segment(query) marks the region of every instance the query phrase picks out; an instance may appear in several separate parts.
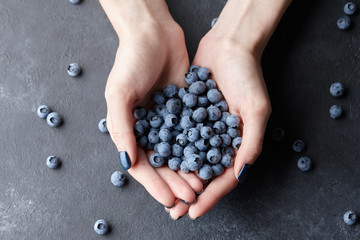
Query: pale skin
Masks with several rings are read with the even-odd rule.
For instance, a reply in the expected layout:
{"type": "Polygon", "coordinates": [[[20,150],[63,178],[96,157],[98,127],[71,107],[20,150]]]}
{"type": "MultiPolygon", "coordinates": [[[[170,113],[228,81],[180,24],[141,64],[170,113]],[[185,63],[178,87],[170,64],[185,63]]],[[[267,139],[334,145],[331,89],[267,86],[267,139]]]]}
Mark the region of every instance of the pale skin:
{"type": "Polygon", "coordinates": [[[137,105],[148,106],[154,91],[163,89],[168,83],[175,83],[180,87],[185,85],[184,75],[188,70],[189,62],[182,29],[172,18],[164,0],[99,0],[119,37],[119,45],[114,64],[109,76],[105,91],[105,96],[108,108],[107,123],[111,137],[119,151],[127,151],[131,160],[131,166],[128,172],[159,202],[165,206],[176,206],[165,209],[173,220],[187,214],[192,219],[198,218],[207,212],[224,196],[238,186],[237,176],[244,163],[253,164],[261,152],[266,125],[271,112],[271,106],[260,64],[263,51],[277,25],[292,0],[229,0],[222,11],[216,24],[201,40],[193,64],[209,68],[217,84],[229,106],[229,113],[238,115],[241,120],[240,129],[242,137],[242,144],[236,155],[233,167],[227,168],[223,174],[211,181],[200,195],[196,196],[195,192],[200,192],[203,188],[203,182],[193,173],[185,174],[180,171],[174,172],[167,167],[153,168],[148,161],[149,152],[145,152],[137,146],[133,130],[134,118],[132,113],[137,105]],[[187,205],[178,199],[192,202],[196,199],[195,204],[187,205]]]}

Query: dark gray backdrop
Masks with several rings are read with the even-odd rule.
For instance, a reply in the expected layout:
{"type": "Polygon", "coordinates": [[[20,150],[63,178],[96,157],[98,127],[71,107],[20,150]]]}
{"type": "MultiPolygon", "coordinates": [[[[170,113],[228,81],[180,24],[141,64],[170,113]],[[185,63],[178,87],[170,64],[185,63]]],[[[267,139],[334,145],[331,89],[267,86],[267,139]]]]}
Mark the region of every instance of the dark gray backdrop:
{"type": "MultiPolygon", "coordinates": [[[[354,24],[350,31],[344,32],[336,29],[336,19],[343,14],[342,8],[346,1],[311,0],[295,1],[285,15],[264,54],[263,68],[273,108],[265,139],[263,153],[256,163],[250,180],[222,199],[214,209],[195,221],[184,218],[173,222],[161,205],[151,198],[139,183],[130,177],[128,185],[122,189],[114,188],[110,182],[110,174],[119,168],[116,149],[108,135],[100,134],[96,123],[107,114],[104,96],[105,83],[113,62],[118,40],[97,0],[86,0],[76,7],[66,1],[20,0],[5,1],[0,0],[0,108],[1,112],[0,131],[0,239],[247,239],[360,239],[360,224],[350,227],[343,224],[342,214],[350,208],[360,213],[359,148],[359,47],[360,19],[358,15],[352,17],[354,24]],[[64,126],[54,130],[35,115],[39,104],[47,104],[64,117],[64,126]],[[112,232],[104,238],[95,234],[93,224],[98,218],[104,218],[113,226],[112,232]],[[338,99],[331,98],[328,87],[335,81],[341,81],[347,89],[346,97],[338,99]],[[314,166],[310,172],[301,173],[296,165],[297,160],[302,154],[313,158],[314,166]],[[278,125],[286,130],[286,138],[280,144],[269,140],[269,131],[278,125]],[[75,79],[67,76],[66,67],[70,62],[78,62],[83,68],[83,76],[75,79]],[[335,121],[329,118],[328,109],[333,104],[341,104],[346,112],[344,117],[335,121]],[[59,170],[48,169],[44,160],[51,154],[61,157],[63,164],[59,170]],[[298,137],[309,145],[303,154],[292,153],[291,144],[298,137]]],[[[211,19],[219,14],[226,0],[174,1],[168,1],[171,13],[184,29],[190,57],[194,56],[199,40],[209,30],[211,19]]]]}

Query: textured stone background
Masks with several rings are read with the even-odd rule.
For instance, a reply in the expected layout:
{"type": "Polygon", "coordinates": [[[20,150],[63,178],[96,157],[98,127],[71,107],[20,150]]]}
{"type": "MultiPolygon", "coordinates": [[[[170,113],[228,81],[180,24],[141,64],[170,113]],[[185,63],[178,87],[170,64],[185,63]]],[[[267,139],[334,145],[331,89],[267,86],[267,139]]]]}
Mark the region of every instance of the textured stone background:
{"type": "MultiPolygon", "coordinates": [[[[0,108],[1,112],[0,131],[0,239],[14,239],[246,239],[360,239],[360,224],[350,227],[343,224],[342,214],[350,208],[360,213],[359,122],[359,79],[360,14],[353,17],[354,25],[350,31],[342,32],[336,28],[336,19],[343,14],[342,8],[346,1],[312,0],[295,1],[285,15],[264,54],[263,68],[274,112],[268,124],[263,153],[256,163],[252,176],[246,185],[240,186],[220,201],[214,209],[196,221],[185,218],[173,222],[161,205],[151,198],[139,183],[130,178],[129,184],[123,189],[116,189],[110,182],[110,174],[119,168],[116,150],[108,135],[100,134],[96,123],[107,114],[104,96],[105,83],[113,61],[118,39],[97,0],[84,0],[81,5],[73,6],[68,1],[22,0],[0,1],[0,108]],[[35,114],[39,104],[46,104],[63,116],[66,124],[57,129],[52,129],[35,114]],[[94,233],[93,224],[98,218],[104,218],[113,226],[112,232],[103,238],[94,233]],[[348,90],[345,97],[338,99],[331,98],[328,88],[333,81],[342,81],[348,90]],[[301,173],[295,164],[301,155],[307,155],[314,160],[314,168],[308,173],[301,173]],[[276,126],[284,127],[287,134],[284,141],[276,143],[269,140],[269,131],[276,126]],[[79,62],[83,68],[83,76],[75,79],[67,76],[66,67],[70,62],[79,62]],[[329,118],[328,109],[333,104],[341,104],[346,112],[345,117],[335,121],[329,118]],[[57,171],[46,168],[45,159],[52,153],[63,160],[63,166],[57,171]],[[303,154],[292,153],[291,144],[298,137],[309,145],[303,154]]],[[[182,1],[168,0],[170,11],[184,29],[190,57],[194,56],[199,39],[209,30],[211,19],[219,14],[226,1],[182,1]]]]}

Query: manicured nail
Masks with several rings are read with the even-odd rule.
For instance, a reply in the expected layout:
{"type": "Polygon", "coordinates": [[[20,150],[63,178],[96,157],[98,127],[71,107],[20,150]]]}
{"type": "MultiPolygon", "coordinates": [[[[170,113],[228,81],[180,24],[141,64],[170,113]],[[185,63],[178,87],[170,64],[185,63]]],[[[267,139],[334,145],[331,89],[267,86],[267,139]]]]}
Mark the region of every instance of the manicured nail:
{"type": "Polygon", "coordinates": [[[181,216],[177,218],[174,218],[169,214],[170,219],[174,220],[175,221],[181,218],[183,217],[181,216]]]}
{"type": "Polygon", "coordinates": [[[128,170],[131,166],[130,158],[129,157],[126,151],[120,151],[119,154],[119,160],[120,164],[124,171],[128,170]]]}
{"type": "Polygon", "coordinates": [[[188,213],[186,214],[187,218],[189,218],[191,220],[196,220],[198,218],[191,218],[188,213]]]}
{"type": "Polygon", "coordinates": [[[244,164],[239,173],[237,177],[238,181],[238,182],[243,183],[244,183],[247,177],[248,176],[252,165],[248,164],[244,164]]]}
{"type": "Polygon", "coordinates": [[[201,191],[200,192],[196,192],[194,191],[197,195],[201,195],[199,194],[203,193],[204,189],[205,188],[201,189],[201,191]]]}
{"type": "Polygon", "coordinates": [[[168,209],[170,209],[174,207],[176,203],[175,201],[174,204],[172,206],[168,207],[164,205],[163,206],[168,209]]]}
{"type": "Polygon", "coordinates": [[[196,197],[192,203],[188,203],[187,201],[181,199],[181,201],[188,205],[191,205],[195,203],[196,201],[196,197]]]}

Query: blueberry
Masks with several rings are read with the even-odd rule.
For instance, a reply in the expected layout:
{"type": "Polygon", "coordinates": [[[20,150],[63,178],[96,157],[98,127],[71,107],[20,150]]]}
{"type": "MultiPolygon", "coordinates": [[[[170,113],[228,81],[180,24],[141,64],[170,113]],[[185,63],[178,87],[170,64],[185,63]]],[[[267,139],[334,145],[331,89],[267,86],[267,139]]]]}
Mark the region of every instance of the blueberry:
{"type": "Polygon", "coordinates": [[[339,97],[343,95],[344,93],[344,88],[342,84],[343,83],[337,82],[333,83],[330,87],[330,91],[331,95],[335,97],[339,97]]]}
{"type": "Polygon", "coordinates": [[[197,81],[193,83],[189,86],[189,89],[188,87],[189,93],[191,93],[196,95],[200,95],[203,94],[206,90],[206,86],[204,82],[200,81],[197,81]]]}
{"type": "Polygon", "coordinates": [[[172,144],[176,143],[176,137],[182,133],[179,131],[175,131],[175,130],[171,132],[172,136],[172,140],[169,142],[172,144]]]}
{"type": "Polygon", "coordinates": [[[183,151],[184,151],[183,147],[177,144],[173,144],[172,147],[172,155],[176,157],[181,157],[183,155],[183,151]]]}
{"type": "Polygon", "coordinates": [[[196,171],[200,169],[203,164],[203,162],[201,158],[198,154],[190,154],[186,159],[186,164],[187,166],[190,171],[196,171]]]}
{"type": "Polygon", "coordinates": [[[54,169],[59,167],[61,163],[61,161],[55,156],[50,156],[46,159],[46,163],[48,167],[54,169]]]}
{"type": "Polygon", "coordinates": [[[192,109],[188,107],[184,107],[180,115],[182,117],[187,116],[192,117],[193,114],[193,110],[192,109]]]}
{"type": "Polygon", "coordinates": [[[228,154],[233,157],[234,157],[235,153],[234,149],[231,147],[223,147],[222,150],[222,155],[228,154]]]}
{"type": "Polygon", "coordinates": [[[222,94],[219,90],[215,89],[210,89],[207,93],[207,98],[208,98],[210,102],[215,103],[219,103],[222,98],[222,94]]]}
{"type": "Polygon", "coordinates": [[[198,99],[196,95],[191,93],[187,93],[187,95],[186,93],[182,99],[182,101],[186,107],[192,108],[192,107],[196,106],[197,102],[198,99]]]}
{"type": "Polygon", "coordinates": [[[150,143],[154,143],[155,144],[159,142],[159,132],[155,130],[150,130],[149,134],[148,135],[148,139],[150,143]]]}
{"type": "Polygon", "coordinates": [[[108,133],[107,124],[106,118],[104,118],[100,120],[98,124],[98,126],[99,130],[103,133],[108,133]]]}
{"type": "Polygon", "coordinates": [[[200,133],[199,129],[195,128],[190,128],[187,132],[187,137],[188,141],[193,142],[197,141],[200,137],[200,133]]]}
{"type": "Polygon", "coordinates": [[[153,153],[150,157],[149,162],[150,160],[150,164],[154,167],[159,167],[163,166],[164,162],[165,164],[165,159],[158,153],[153,153]]]}
{"type": "Polygon", "coordinates": [[[109,224],[104,220],[102,219],[98,220],[97,220],[94,225],[94,229],[96,233],[100,235],[104,235],[104,234],[108,233],[108,232],[110,228],[109,224]]]}
{"type": "Polygon", "coordinates": [[[224,168],[222,164],[215,164],[217,165],[213,165],[211,166],[213,173],[214,176],[218,176],[220,175],[224,172],[224,168]]]}
{"type": "Polygon", "coordinates": [[[147,113],[147,112],[143,107],[139,107],[135,109],[134,113],[134,117],[139,120],[142,119],[144,119],[146,117],[147,113]]]}
{"type": "Polygon", "coordinates": [[[147,146],[148,142],[148,140],[147,136],[143,136],[145,135],[142,136],[138,138],[137,139],[137,143],[140,147],[144,147],[147,146]]]}
{"type": "Polygon", "coordinates": [[[117,187],[121,187],[125,185],[126,181],[126,177],[124,173],[120,171],[116,171],[112,173],[111,177],[111,181],[113,185],[117,187]]]}
{"type": "Polygon", "coordinates": [[[356,12],[357,8],[356,4],[352,2],[347,2],[344,6],[344,11],[346,15],[352,15],[356,12]]]}
{"type": "Polygon", "coordinates": [[[76,77],[77,76],[81,73],[81,69],[79,65],[76,63],[72,63],[68,66],[67,70],[68,74],[72,77],[76,77]]]}
{"type": "Polygon", "coordinates": [[[201,107],[197,108],[193,113],[192,118],[195,120],[193,121],[200,122],[204,122],[207,117],[207,112],[205,108],[201,107]]]}
{"type": "Polygon", "coordinates": [[[209,145],[209,140],[207,139],[201,138],[195,142],[195,147],[201,151],[206,151],[209,145]]]}
{"type": "Polygon", "coordinates": [[[240,127],[239,126],[240,120],[238,116],[236,115],[231,115],[226,118],[226,123],[229,127],[234,128],[240,127]]]}
{"type": "Polygon", "coordinates": [[[37,114],[40,118],[45,119],[46,119],[47,115],[51,112],[50,111],[49,107],[45,105],[40,105],[42,106],[39,106],[37,110],[37,114]]]}
{"type": "Polygon", "coordinates": [[[330,116],[332,119],[336,119],[340,117],[342,114],[342,108],[338,105],[335,105],[331,106],[329,110],[330,116]]]}
{"type": "Polygon", "coordinates": [[[220,136],[222,140],[221,148],[222,147],[226,147],[231,145],[232,141],[231,137],[227,134],[221,134],[220,136]]]}
{"type": "Polygon", "coordinates": [[[205,124],[203,125],[208,126],[212,128],[214,124],[214,122],[208,120],[203,123],[205,124]]]}
{"type": "Polygon", "coordinates": [[[176,115],[174,114],[168,114],[167,116],[166,114],[165,121],[166,126],[171,127],[173,127],[179,123],[179,121],[176,115]]]}
{"type": "Polygon", "coordinates": [[[145,146],[146,150],[154,150],[155,144],[150,142],[151,141],[148,141],[146,147],[145,146]]]}
{"type": "Polygon", "coordinates": [[[226,154],[222,156],[220,163],[225,167],[231,167],[233,165],[233,161],[234,161],[232,156],[230,154],[226,154]]]}
{"type": "Polygon", "coordinates": [[[344,17],[340,17],[337,21],[337,24],[338,28],[342,30],[346,30],[349,29],[349,28],[351,24],[351,19],[347,16],[342,16],[344,17]]]}
{"type": "Polygon", "coordinates": [[[179,89],[178,94],[179,98],[182,99],[183,99],[184,95],[188,93],[188,89],[184,87],[183,87],[179,89]]]}
{"type": "MultiPolygon", "coordinates": [[[[148,110],[146,118],[147,121],[150,121],[152,117],[156,116],[157,114],[153,111],[152,110],[148,110]]],[[[165,106],[164,107],[166,110],[165,106]]]]}
{"type": "Polygon", "coordinates": [[[192,154],[196,154],[198,153],[198,149],[194,146],[188,145],[184,148],[184,156],[187,157],[191,155],[192,154]]]}
{"type": "Polygon", "coordinates": [[[201,137],[205,139],[209,139],[213,136],[213,132],[211,127],[207,126],[203,126],[200,131],[200,133],[201,137]]]}
{"type": "Polygon", "coordinates": [[[208,79],[210,75],[210,71],[209,69],[205,67],[201,67],[198,71],[197,73],[200,80],[204,81],[208,79]]]}
{"type": "Polygon", "coordinates": [[[210,105],[210,101],[208,99],[206,95],[201,95],[197,97],[197,105],[200,107],[208,107],[210,105]]]}
{"type": "Polygon", "coordinates": [[[158,128],[162,125],[163,121],[163,120],[159,115],[155,115],[155,116],[151,118],[150,122],[150,126],[154,128],[158,128]]]}
{"type": "Polygon", "coordinates": [[[222,140],[220,136],[218,135],[214,135],[214,136],[210,138],[210,145],[214,147],[220,147],[222,143],[222,140]]]}
{"type": "Polygon", "coordinates": [[[138,122],[137,121],[134,127],[134,134],[136,137],[140,137],[140,136],[144,135],[145,131],[142,125],[138,122]]]}
{"type": "Polygon", "coordinates": [[[143,128],[145,132],[148,132],[150,129],[150,123],[145,119],[140,119],[142,120],[138,120],[137,123],[140,123],[138,124],[142,125],[143,128]]]}
{"type": "Polygon", "coordinates": [[[218,122],[215,122],[213,126],[213,130],[215,134],[222,134],[226,132],[227,128],[226,124],[221,121],[216,121],[218,122]]]}
{"type": "Polygon", "coordinates": [[[168,160],[168,166],[171,170],[176,171],[180,168],[181,163],[181,159],[177,157],[174,157],[168,160]]]}
{"type": "Polygon", "coordinates": [[[187,130],[194,127],[195,125],[194,121],[192,121],[192,119],[188,116],[183,116],[180,121],[180,123],[181,127],[185,130],[187,130]]]}
{"type": "Polygon", "coordinates": [[[200,151],[198,154],[201,158],[203,162],[207,161],[207,152],[203,151],[200,151]]]}
{"type": "Polygon", "coordinates": [[[216,82],[212,79],[207,79],[205,84],[208,90],[213,89],[217,88],[216,87],[216,82]]]}
{"type": "Polygon", "coordinates": [[[157,144],[154,144],[153,149],[156,153],[158,153],[158,149],[159,143],[155,143],[157,144]]]}
{"type": "Polygon", "coordinates": [[[278,128],[274,128],[271,133],[271,136],[272,140],[276,141],[280,141],[284,139],[285,137],[285,132],[283,128],[277,127],[278,128]]]}
{"type": "Polygon", "coordinates": [[[207,153],[207,158],[208,162],[213,163],[211,164],[216,164],[220,162],[222,158],[222,156],[221,152],[219,148],[214,147],[210,149],[207,153]]]}
{"type": "Polygon", "coordinates": [[[344,222],[348,225],[352,225],[357,221],[357,217],[355,212],[353,211],[348,211],[344,214],[343,218],[344,222]]]}
{"type": "Polygon", "coordinates": [[[208,116],[208,120],[212,121],[216,121],[220,119],[221,117],[221,113],[220,109],[215,106],[211,105],[211,106],[207,108],[208,116]]]}
{"type": "Polygon", "coordinates": [[[241,137],[237,137],[235,138],[234,138],[232,142],[232,146],[237,149],[239,149],[242,141],[242,138],[241,137]]]}
{"type": "Polygon", "coordinates": [[[164,93],[162,92],[156,92],[154,93],[154,97],[153,99],[156,104],[160,105],[165,104],[165,102],[166,98],[164,93]]]}
{"type": "Polygon", "coordinates": [[[181,171],[185,173],[189,173],[189,171],[186,161],[182,161],[180,165],[180,167],[181,171]]]}
{"type": "Polygon", "coordinates": [[[226,123],[226,119],[229,115],[230,117],[230,113],[226,111],[221,113],[223,114],[222,115],[220,121],[224,122],[225,123],[226,123]]]}
{"type": "Polygon", "coordinates": [[[197,65],[191,65],[189,69],[189,72],[196,72],[201,68],[197,65]]]}
{"type": "Polygon", "coordinates": [[[311,167],[311,159],[308,157],[302,157],[298,160],[297,164],[298,168],[302,171],[309,171],[311,167]]]}
{"type": "Polygon", "coordinates": [[[214,105],[219,108],[221,112],[227,112],[229,108],[228,109],[228,105],[226,101],[224,100],[222,100],[220,101],[214,105]]]}
{"type": "Polygon", "coordinates": [[[78,4],[82,1],[80,0],[69,0],[70,3],[74,4],[78,4]]]}
{"type": "Polygon", "coordinates": [[[201,131],[201,128],[204,127],[204,123],[199,122],[198,124],[197,122],[195,127],[201,131]]]}
{"type": "Polygon", "coordinates": [[[161,130],[162,129],[167,129],[171,130],[173,128],[168,126],[165,124],[165,121],[160,127],[159,129],[161,130]]]}
{"type": "Polygon", "coordinates": [[[172,134],[170,130],[165,128],[163,130],[162,128],[159,132],[159,137],[161,141],[166,142],[170,142],[172,138],[172,134]]]}
{"type": "Polygon", "coordinates": [[[199,169],[198,174],[198,176],[203,180],[207,180],[211,179],[212,175],[213,175],[213,171],[211,166],[207,164],[205,164],[199,169]]]}
{"type": "Polygon", "coordinates": [[[158,147],[157,147],[159,155],[165,158],[171,155],[171,145],[167,142],[162,142],[160,143],[159,143],[158,147]]]}
{"type": "Polygon", "coordinates": [[[211,22],[211,28],[213,28],[218,19],[218,17],[214,18],[213,18],[211,22]]]}
{"type": "Polygon", "coordinates": [[[173,130],[181,132],[183,131],[183,129],[180,124],[180,121],[178,124],[173,127],[173,130]]]}
{"type": "Polygon", "coordinates": [[[178,87],[174,84],[170,84],[166,86],[164,90],[164,93],[166,97],[171,98],[172,98],[177,95],[178,91],[178,87]]]}
{"type": "Polygon", "coordinates": [[[182,111],[182,104],[180,99],[174,98],[169,99],[166,103],[166,108],[169,113],[176,114],[180,114],[182,111]]]}
{"type": "Polygon", "coordinates": [[[186,83],[190,85],[195,82],[198,81],[198,75],[194,72],[190,72],[186,74],[185,75],[185,79],[186,83]]]}
{"type": "MultiPolygon", "coordinates": [[[[156,112],[159,116],[164,117],[168,114],[170,113],[168,111],[165,104],[161,104],[163,105],[157,105],[156,108],[156,112]]],[[[151,118],[148,120],[151,121],[151,118]]]]}
{"type": "Polygon", "coordinates": [[[186,135],[182,133],[182,134],[177,135],[176,138],[176,143],[181,146],[184,147],[188,144],[187,136],[186,135]]]}
{"type": "Polygon", "coordinates": [[[293,144],[293,146],[292,147],[295,152],[299,152],[299,153],[303,151],[305,147],[305,143],[301,140],[296,140],[293,144]]]}
{"type": "Polygon", "coordinates": [[[47,124],[52,127],[57,127],[61,124],[62,120],[58,113],[54,112],[52,112],[48,114],[46,120],[47,120],[47,124]]]}

